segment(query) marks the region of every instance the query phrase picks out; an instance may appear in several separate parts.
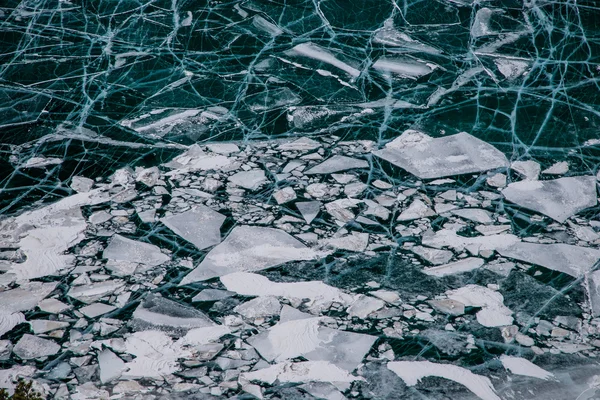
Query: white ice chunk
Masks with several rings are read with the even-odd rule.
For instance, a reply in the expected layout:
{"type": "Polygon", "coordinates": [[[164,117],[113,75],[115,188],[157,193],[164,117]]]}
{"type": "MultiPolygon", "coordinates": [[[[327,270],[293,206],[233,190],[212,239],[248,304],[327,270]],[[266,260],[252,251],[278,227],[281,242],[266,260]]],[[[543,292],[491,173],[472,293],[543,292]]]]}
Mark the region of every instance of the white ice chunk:
{"type": "Polygon", "coordinates": [[[346,371],[326,361],[308,361],[304,362],[286,362],[273,365],[266,368],[241,374],[239,379],[241,384],[253,381],[263,382],[271,385],[278,381],[282,383],[328,382],[334,384],[338,389],[343,391],[349,388],[351,383],[355,381],[364,381],[364,378],[351,375],[346,371]]]}
{"type": "Polygon", "coordinates": [[[474,208],[466,208],[464,209],[453,210],[451,213],[465,219],[475,222],[483,224],[489,224],[494,223],[490,212],[482,209],[474,208]]]}
{"type": "MultiPolygon", "coordinates": [[[[367,318],[371,313],[380,309],[385,306],[385,302],[380,299],[368,296],[360,295],[357,298],[347,310],[349,316],[353,317],[354,316],[363,319],[367,318]]],[[[390,292],[393,296],[394,294],[397,298],[397,294],[390,292]]]]}
{"type": "Polygon", "coordinates": [[[170,260],[169,256],[161,252],[159,247],[151,244],[130,239],[115,233],[107,247],[103,252],[103,258],[111,260],[143,264],[153,267],[164,263],[170,260]]]}
{"type": "Polygon", "coordinates": [[[100,379],[103,384],[105,384],[119,378],[122,374],[127,368],[124,361],[112,352],[111,350],[105,349],[98,354],[98,361],[100,372],[100,379]]]}
{"type": "Polygon", "coordinates": [[[428,246],[440,249],[444,247],[449,247],[461,251],[466,247],[470,247],[479,248],[480,251],[491,250],[508,247],[521,241],[517,236],[510,234],[501,234],[476,237],[468,237],[460,236],[454,231],[446,229],[443,229],[432,235],[424,235],[422,239],[422,244],[428,246]]]}
{"type": "Polygon", "coordinates": [[[144,378],[154,378],[158,379],[178,371],[179,367],[178,359],[192,356],[191,351],[187,351],[177,342],[173,342],[171,338],[165,333],[161,331],[144,331],[131,334],[126,340],[125,344],[126,352],[137,357],[125,365],[129,369],[123,373],[121,377],[133,379],[144,378]]]}
{"type": "Polygon", "coordinates": [[[536,162],[531,160],[525,161],[516,161],[511,164],[510,168],[517,172],[521,175],[527,180],[538,180],[541,169],[540,164],[536,162]]]}
{"type": "Polygon", "coordinates": [[[553,374],[539,367],[528,360],[520,357],[516,357],[512,356],[503,355],[499,358],[504,367],[512,373],[517,375],[528,376],[537,378],[545,380],[550,380],[554,378],[553,374]]]}
{"type": "Polygon", "coordinates": [[[432,376],[444,378],[460,383],[476,395],[483,400],[501,400],[501,398],[497,395],[490,379],[484,376],[475,374],[464,368],[455,365],[434,363],[427,361],[396,361],[387,363],[388,369],[395,373],[409,386],[415,386],[419,381],[425,377],[432,376]]]}
{"type": "Polygon", "coordinates": [[[420,61],[410,58],[397,58],[381,57],[371,66],[378,71],[390,72],[401,76],[405,78],[414,79],[430,74],[437,66],[437,65],[420,61]]]}
{"type": "Polygon", "coordinates": [[[53,341],[37,337],[37,336],[26,334],[17,342],[12,352],[24,360],[34,359],[53,355],[59,352],[61,348],[61,346],[53,341]]]}
{"type": "Polygon", "coordinates": [[[310,224],[318,214],[320,210],[322,203],[318,201],[310,201],[306,202],[300,202],[294,203],[300,212],[307,223],[310,224]]]}
{"type": "Polygon", "coordinates": [[[261,186],[268,181],[263,170],[255,169],[252,170],[239,172],[229,177],[228,179],[233,185],[237,186],[242,187],[249,190],[257,190],[261,186]]]}
{"type": "Polygon", "coordinates": [[[459,273],[468,272],[481,267],[485,263],[481,258],[467,258],[448,264],[424,269],[423,272],[428,275],[439,277],[455,274],[459,273]]]}
{"type": "Polygon", "coordinates": [[[291,261],[309,260],[319,257],[318,253],[312,250],[290,235],[280,229],[252,226],[236,226],[224,241],[211,250],[199,265],[181,281],[180,286],[193,282],[202,281],[240,271],[257,271],[273,267],[291,261]]]}
{"type": "Polygon", "coordinates": [[[80,308],[79,311],[87,317],[90,318],[94,318],[112,311],[116,309],[116,306],[109,305],[102,303],[94,303],[87,306],[80,308]]]}
{"type": "Polygon", "coordinates": [[[530,67],[530,62],[523,60],[507,58],[499,57],[494,60],[495,64],[502,75],[509,80],[512,80],[522,76],[526,75],[530,67]]]}
{"type": "Polygon", "coordinates": [[[116,291],[124,286],[124,282],[119,280],[108,280],[110,281],[96,282],[90,285],[84,285],[72,287],[67,294],[68,296],[87,304],[92,303],[104,297],[112,294],[116,291]]]}
{"type": "Polygon", "coordinates": [[[400,136],[387,144],[383,149],[371,152],[376,156],[381,158],[405,170],[422,179],[431,179],[464,174],[482,172],[508,166],[508,161],[503,153],[491,145],[465,132],[439,138],[433,138],[421,132],[413,130],[407,130],[400,136]]]}
{"type": "Polygon", "coordinates": [[[264,296],[253,299],[241,304],[234,308],[234,311],[248,319],[259,318],[276,315],[278,315],[281,309],[281,305],[277,299],[273,296],[264,296]]]}
{"type": "Polygon", "coordinates": [[[368,244],[370,235],[367,233],[363,233],[353,232],[350,234],[342,237],[338,237],[323,239],[319,241],[319,245],[324,246],[330,246],[334,248],[339,249],[357,252],[361,252],[365,250],[368,244]]]}
{"type": "Polygon", "coordinates": [[[63,160],[58,158],[48,158],[43,156],[41,157],[33,157],[27,160],[22,166],[24,168],[44,168],[48,166],[62,164],[63,160]]]}
{"type": "Polygon", "coordinates": [[[230,155],[228,154],[236,153],[240,151],[239,147],[234,143],[226,143],[222,142],[224,143],[210,143],[206,145],[209,150],[214,153],[225,155],[230,155]]]}
{"type": "Polygon", "coordinates": [[[397,219],[399,221],[408,221],[422,218],[429,217],[436,215],[437,214],[420,199],[416,199],[411,203],[409,207],[400,214],[397,219]]]}
{"type": "Polygon", "coordinates": [[[25,316],[20,312],[31,310],[55,289],[57,285],[55,282],[51,283],[31,282],[21,285],[21,287],[9,290],[0,291],[0,336],[5,334],[19,324],[25,322],[25,316]]]}
{"type": "Polygon", "coordinates": [[[81,176],[74,176],[71,181],[70,187],[75,191],[81,193],[85,192],[89,192],[92,188],[94,184],[94,180],[81,176]]]}
{"type": "Polygon", "coordinates": [[[543,244],[523,242],[516,243],[509,247],[498,249],[498,252],[504,257],[510,258],[537,265],[553,270],[568,274],[576,278],[588,272],[600,258],[600,250],[596,249],[564,244],[543,244]]]}
{"type": "Polygon", "coordinates": [[[29,321],[32,329],[36,335],[68,327],[70,324],[67,322],[60,321],[44,320],[37,319],[29,321]]]}
{"type": "Polygon", "coordinates": [[[467,306],[483,308],[476,314],[478,322],[482,325],[488,327],[494,327],[510,325],[513,322],[512,311],[503,304],[504,297],[501,294],[486,287],[470,284],[458,289],[446,291],[446,293],[449,298],[457,301],[467,306]]]}
{"type": "Polygon", "coordinates": [[[568,172],[569,170],[569,166],[568,162],[564,161],[560,162],[557,162],[548,168],[542,171],[542,174],[551,175],[562,175],[568,172]]]}
{"type": "Polygon", "coordinates": [[[373,40],[377,43],[392,47],[400,47],[414,51],[418,51],[433,54],[441,54],[441,51],[433,47],[420,42],[412,38],[405,33],[399,31],[394,28],[394,23],[392,18],[390,18],[384,22],[384,26],[376,31],[373,40]]]}
{"type": "Polygon", "coordinates": [[[355,78],[360,75],[360,71],[335,57],[331,52],[315,44],[308,42],[302,43],[294,47],[288,51],[289,54],[308,57],[333,66],[347,73],[351,76],[355,78]]]}
{"type": "Polygon", "coordinates": [[[193,244],[200,250],[202,250],[217,244],[221,241],[220,229],[226,218],[225,216],[204,205],[199,205],[183,213],[172,215],[159,220],[172,231],[184,239],[193,244]]]}
{"type": "Polygon", "coordinates": [[[502,192],[507,200],[525,208],[538,212],[551,218],[561,223],[570,217],[587,208],[597,205],[597,196],[596,181],[593,176],[580,176],[578,177],[567,177],[544,181],[523,181],[511,183],[502,192]]]}
{"type": "Polygon", "coordinates": [[[207,153],[201,149],[200,145],[194,144],[187,149],[184,153],[176,157],[171,161],[164,164],[165,167],[175,169],[177,173],[184,172],[189,172],[199,170],[219,170],[230,165],[234,160],[225,156],[211,153],[207,153]]]}
{"type": "Polygon", "coordinates": [[[414,246],[408,249],[423,259],[434,265],[440,265],[448,263],[453,256],[453,252],[446,250],[442,250],[424,247],[422,246],[414,246]]]}
{"type": "Polygon", "coordinates": [[[278,146],[279,150],[283,150],[285,151],[289,150],[302,151],[307,151],[316,149],[322,146],[320,143],[308,137],[303,137],[301,138],[289,143],[283,143],[278,146]]]}
{"type": "Polygon", "coordinates": [[[352,169],[360,169],[369,167],[369,163],[365,160],[358,159],[350,157],[339,155],[335,155],[321,163],[311,168],[305,172],[307,175],[314,174],[329,174],[337,172],[344,171],[352,169]]]}
{"type": "Polygon", "coordinates": [[[242,295],[249,296],[275,296],[284,298],[289,300],[293,303],[299,303],[304,299],[309,299],[307,306],[315,308],[323,308],[328,307],[334,302],[349,305],[354,301],[354,297],[345,293],[338,289],[319,281],[295,282],[274,282],[263,276],[258,274],[243,272],[239,272],[223,276],[220,279],[227,289],[242,295]]]}

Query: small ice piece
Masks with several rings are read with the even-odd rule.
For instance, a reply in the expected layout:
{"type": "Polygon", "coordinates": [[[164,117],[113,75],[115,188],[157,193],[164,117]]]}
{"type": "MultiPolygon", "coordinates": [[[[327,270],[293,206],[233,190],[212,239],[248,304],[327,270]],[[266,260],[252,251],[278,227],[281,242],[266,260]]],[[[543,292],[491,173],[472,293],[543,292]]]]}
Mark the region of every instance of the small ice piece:
{"type": "Polygon", "coordinates": [[[109,305],[102,303],[93,303],[78,310],[88,318],[94,318],[98,316],[103,315],[116,309],[116,306],[109,305]]]}
{"type": "Polygon", "coordinates": [[[159,220],[172,231],[187,241],[193,244],[200,250],[202,250],[220,243],[221,239],[220,229],[226,218],[225,216],[204,205],[198,205],[188,211],[163,218],[159,220]]]}
{"type": "Polygon", "coordinates": [[[421,258],[430,263],[434,265],[438,265],[447,264],[453,256],[453,254],[451,251],[445,250],[434,249],[421,246],[414,246],[408,249],[416,254],[421,258]]]}
{"type": "Polygon", "coordinates": [[[349,317],[357,317],[362,319],[366,319],[372,312],[379,310],[385,306],[385,302],[379,299],[369,296],[359,295],[357,298],[347,310],[349,317]]]}
{"type": "Polygon", "coordinates": [[[132,315],[133,319],[131,323],[135,330],[150,330],[159,329],[164,332],[174,335],[179,335],[193,328],[208,327],[216,325],[211,319],[202,312],[196,309],[162,297],[158,294],[151,294],[144,299],[136,309],[132,315]]]}
{"type": "Polygon", "coordinates": [[[365,160],[358,159],[350,157],[340,155],[336,155],[315,166],[306,171],[305,174],[309,175],[314,174],[327,174],[354,169],[360,169],[369,167],[369,163],[365,160]]]}
{"type": "Polygon", "coordinates": [[[94,184],[94,182],[92,179],[81,176],[74,176],[71,181],[70,187],[75,191],[79,193],[89,192],[92,188],[94,184]]]}
{"type": "Polygon", "coordinates": [[[322,146],[320,143],[308,137],[304,137],[289,143],[284,143],[279,145],[277,149],[287,151],[289,150],[302,151],[308,151],[316,149],[322,146]]]}
{"type": "Polygon", "coordinates": [[[48,158],[43,156],[41,157],[33,157],[27,160],[22,166],[22,168],[44,168],[48,166],[62,164],[63,160],[58,158],[48,158]]]}
{"type": "Polygon", "coordinates": [[[503,153],[491,145],[465,132],[439,138],[433,138],[421,132],[413,130],[407,130],[401,136],[386,144],[385,148],[371,152],[376,156],[381,158],[401,168],[422,179],[432,179],[465,174],[482,172],[508,166],[508,161],[503,153]]]}
{"type": "Polygon", "coordinates": [[[124,282],[119,280],[109,280],[102,282],[96,282],[90,285],[84,285],[73,287],[67,292],[68,296],[87,304],[92,303],[104,297],[112,294],[119,289],[124,286],[124,282]]]}
{"type": "Polygon", "coordinates": [[[577,246],[558,243],[556,244],[540,244],[536,243],[520,242],[505,248],[499,248],[497,251],[504,257],[511,258],[531,264],[538,265],[556,271],[562,272],[577,278],[591,270],[594,265],[600,258],[600,250],[591,248],[577,246]]]}
{"type": "Polygon", "coordinates": [[[127,368],[124,361],[112,352],[111,350],[105,349],[98,354],[98,361],[100,372],[100,381],[105,384],[119,378],[122,374],[127,368]]]}
{"type": "Polygon", "coordinates": [[[209,154],[202,150],[198,144],[193,144],[186,151],[169,162],[164,164],[165,167],[173,169],[177,172],[189,172],[199,170],[220,170],[230,165],[234,160],[222,155],[209,154]]]}
{"type": "Polygon", "coordinates": [[[21,337],[13,349],[13,353],[22,359],[27,360],[50,356],[56,354],[61,350],[61,346],[53,341],[37,337],[37,336],[26,334],[21,337]]]}
{"type": "Polygon", "coordinates": [[[446,229],[443,229],[431,235],[424,235],[422,239],[422,244],[428,246],[441,249],[441,248],[448,247],[461,251],[467,247],[479,248],[479,251],[493,250],[508,247],[521,241],[517,236],[510,234],[501,234],[476,237],[468,237],[460,236],[454,231],[446,229]]]}
{"type": "Polygon", "coordinates": [[[516,161],[511,164],[510,168],[515,171],[522,175],[524,179],[529,180],[538,180],[541,169],[540,164],[536,162],[531,160],[525,161],[516,161]]]}
{"type": "Polygon", "coordinates": [[[280,205],[294,200],[297,198],[296,194],[293,188],[291,187],[286,187],[282,189],[274,192],[273,196],[278,204],[280,205]]]}
{"type": "Polygon", "coordinates": [[[476,315],[478,322],[482,325],[488,327],[494,327],[510,325],[513,323],[512,311],[503,304],[504,297],[500,293],[486,287],[470,284],[458,289],[446,291],[448,298],[458,301],[466,306],[477,307],[481,307],[481,309],[476,315]]]}
{"type": "Polygon", "coordinates": [[[297,208],[300,212],[307,223],[310,224],[314,219],[319,214],[322,203],[318,201],[309,201],[307,202],[296,202],[295,204],[297,208]]]}
{"type": "MultiPolygon", "coordinates": [[[[169,256],[161,252],[159,247],[151,244],[134,240],[115,234],[112,238],[109,244],[103,252],[103,258],[118,262],[122,262],[131,265],[142,264],[149,267],[154,267],[167,262],[171,259],[169,256]]],[[[117,266],[114,268],[118,270],[117,266]]]]}
{"type": "Polygon", "coordinates": [[[224,290],[212,289],[205,289],[192,298],[192,302],[203,302],[216,301],[231,297],[235,295],[235,292],[228,291],[224,290]]]}
{"type": "Polygon", "coordinates": [[[261,318],[275,315],[279,315],[281,309],[281,305],[275,296],[265,296],[253,299],[239,305],[234,308],[234,311],[248,319],[261,318]]]}
{"type": "Polygon", "coordinates": [[[507,184],[507,176],[504,174],[500,173],[496,173],[486,179],[487,184],[493,187],[500,188],[504,188],[507,184]]]}
{"type": "Polygon", "coordinates": [[[339,249],[357,252],[361,252],[365,250],[368,244],[370,235],[367,233],[363,233],[353,232],[350,234],[342,237],[338,237],[323,239],[318,242],[322,246],[330,246],[334,248],[339,249]]]}
{"type": "Polygon", "coordinates": [[[308,361],[304,362],[286,362],[280,363],[258,370],[241,374],[239,380],[242,385],[254,381],[263,382],[272,385],[277,381],[282,383],[330,382],[340,390],[344,391],[349,388],[351,383],[355,381],[364,381],[364,378],[355,376],[350,374],[346,371],[326,361],[308,361]]]}
{"type": "Polygon", "coordinates": [[[398,216],[397,221],[408,221],[422,218],[429,217],[436,215],[436,213],[421,200],[417,199],[412,202],[410,206],[406,209],[398,216]]]}
{"type": "Polygon", "coordinates": [[[293,358],[302,357],[310,361],[327,361],[340,368],[350,372],[357,368],[371,348],[377,337],[369,335],[337,330],[320,325],[321,317],[314,317],[280,322],[268,330],[251,337],[247,340],[260,354],[264,358],[271,362],[281,362],[293,358]]]}
{"type": "Polygon", "coordinates": [[[402,77],[415,80],[420,77],[430,74],[433,70],[437,68],[437,65],[406,57],[402,58],[398,58],[380,57],[372,66],[375,70],[394,73],[402,77]]]}
{"type": "Polygon", "coordinates": [[[549,217],[561,223],[565,222],[568,218],[587,208],[597,205],[597,196],[596,181],[593,176],[580,176],[578,177],[566,177],[553,180],[539,181],[523,181],[511,183],[501,192],[507,200],[520,206],[540,213],[549,217]]]}
{"type": "Polygon", "coordinates": [[[494,222],[490,212],[486,210],[475,208],[467,208],[463,209],[453,210],[452,213],[453,214],[460,217],[477,223],[486,224],[490,224],[494,222]]]}
{"type": "Polygon", "coordinates": [[[560,162],[558,162],[554,164],[548,168],[542,171],[542,174],[551,175],[562,175],[568,172],[569,170],[569,166],[568,162],[564,161],[560,162]]]}
{"type": "Polygon", "coordinates": [[[499,57],[494,60],[495,64],[502,75],[509,80],[512,80],[520,77],[526,75],[530,66],[530,62],[523,60],[503,58],[499,57]]]}
{"type": "Polygon", "coordinates": [[[459,273],[468,272],[481,267],[484,263],[483,259],[471,257],[473,258],[467,258],[448,264],[424,269],[423,272],[428,275],[439,277],[455,274],[459,273]]]}
{"type": "Polygon", "coordinates": [[[252,170],[239,172],[233,175],[228,178],[229,182],[236,186],[242,187],[249,190],[256,190],[268,181],[263,170],[254,169],[252,170]]]}
{"type": "Polygon", "coordinates": [[[460,383],[476,395],[483,400],[501,400],[501,398],[497,395],[490,379],[484,376],[475,374],[464,368],[455,365],[434,363],[427,361],[394,361],[387,364],[388,369],[395,373],[409,386],[414,386],[422,379],[429,376],[440,377],[460,383]]]}
{"type": "Polygon", "coordinates": [[[347,73],[354,78],[358,77],[360,75],[360,71],[335,57],[331,52],[315,44],[308,42],[297,45],[285,53],[292,55],[305,56],[333,66],[347,73]]]}
{"type": "Polygon", "coordinates": [[[504,367],[512,373],[518,375],[533,377],[545,380],[550,380],[554,378],[553,374],[539,367],[528,360],[520,357],[516,357],[512,356],[503,355],[499,358],[504,367]]]}
{"type": "Polygon", "coordinates": [[[47,320],[41,320],[37,319],[29,321],[32,329],[36,335],[41,334],[59,329],[67,328],[70,324],[68,322],[47,320]]]}
{"type": "Polygon", "coordinates": [[[223,155],[227,155],[239,152],[240,150],[238,146],[234,143],[226,143],[223,142],[219,143],[210,143],[205,146],[211,151],[211,152],[223,155]]]}
{"type": "Polygon", "coordinates": [[[201,281],[240,271],[257,271],[273,267],[291,261],[309,260],[317,258],[318,254],[287,233],[279,229],[253,226],[236,226],[222,243],[213,248],[198,266],[181,281],[180,285],[201,281]]]}
{"type": "Polygon", "coordinates": [[[305,299],[309,299],[307,306],[315,308],[323,308],[328,307],[334,302],[349,305],[354,301],[354,297],[345,293],[338,289],[319,281],[295,282],[274,282],[263,276],[257,274],[244,272],[240,272],[222,276],[220,279],[227,289],[242,295],[249,296],[275,296],[284,298],[290,300],[290,302],[300,304],[305,299]]]}

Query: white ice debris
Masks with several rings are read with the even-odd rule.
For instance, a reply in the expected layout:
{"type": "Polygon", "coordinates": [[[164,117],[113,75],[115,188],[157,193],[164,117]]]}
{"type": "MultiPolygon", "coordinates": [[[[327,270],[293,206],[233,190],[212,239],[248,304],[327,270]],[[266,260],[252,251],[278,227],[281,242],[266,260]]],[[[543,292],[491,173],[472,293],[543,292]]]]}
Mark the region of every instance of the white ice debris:
{"type": "Polygon", "coordinates": [[[124,361],[107,348],[98,354],[98,361],[100,372],[100,381],[105,384],[119,378],[122,374],[127,368],[124,361]]]}
{"type": "MultiPolygon", "coordinates": [[[[363,319],[367,318],[371,313],[381,309],[385,306],[385,302],[380,299],[368,296],[363,295],[359,295],[349,308],[347,310],[348,315],[351,317],[357,317],[363,319]]],[[[398,297],[396,293],[391,293],[391,296],[385,296],[389,299],[394,299],[393,296],[398,297]]]]}
{"type": "Polygon", "coordinates": [[[504,248],[499,248],[498,252],[504,257],[510,258],[518,260],[568,274],[574,277],[579,277],[589,271],[600,258],[600,250],[596,249],[559,243],[555,244],[540,244],[536,243],[520,242],[504,248]]]}
{"type": "Polygon", "coordinates": [[[199,145],[195,144],[187,148],[189,149],[169,162],[164,164],[165,167],[173,169],[178,173],[189,172],[200,170],[219,170],[230,165],[234,161],[226,156],[212,153],[205,153],[199,145]]]}
{"type": "Polygon", "coordinates": [[[568,172],[569,170],[569,166],[568,162],[564,161],[560,162],[557,162],[548,168],[542,171],[542,174],[549,175],[562,175],[568,172]]]}
{"type": "Polygon", "coordinates": [[[593,176],[580,176],[578,177],[567,177],[543,181],[522,181],[509,184],[502,192],[507,200],[520,206],[540,213],[562,223],[568,218],[587,208],[597,205],[597,196],[596,181],[593,176]]]}
{"type": "Polygon", "coordinates": [[[61,346],[54,341],[45,339],[25,333],[17,343],[13,349],[13,353],[20,357],[21,359],[26,360],[50,356],[58,353],[61,348],[61,346]]]}
{"type": "Polygon", "coordinates": [[[323,246],[329,246],[338,249],[346,250],[350,251],[361,252],[365,250],[368,244],[369,240],[369,233],[364,233],[353,232],[350,234],[345,236],[323,239],[319,241],[319,244],[323,246]]]}
{"type": "Polygon", "coordinates": [[[416,254],[421,258],[434,265],[440,265],[448,263],[453,256],[453,252],[446,250],[442,250],[420,246],[414,246],[408,249],[416,254]]]}
{"type": "Polygon", "coordinates": [[[19,324],[25,322],[25,316],[21,312],[30,310],[35,307],[56,288],[57,283],[28,282],[15,289],[0,291],[0,336],[3,335],[19,324]]]}
{"type": "Polygon", "coordinates": [[[503,355],[499,358],[504,367],[512,373],[518,375],[533,377],[545,380],[550,380],[554,378],[553,374],[539,367],[528,360],[520,357],[516,357],[512,356],[503,355]]]}
{"type": "Polygon", "coordinates": [[[267,317],[267,316],[278,315],[281,309],[281,305],[275,296],[262,296],[243,303],[234,308],[235,312],[249,319],[267,317]]]}
{"type": "Polygon", "coordinates": [[[538,180],[541,169],[540,164],[536,162],[531,160],[525,161],[516,161],[511,164],[510,168],[515,171],[522,175],[524,179],[529,180],[538,180]]]}
{"type": "Polygon", "coordinates": [[[21,263],[13,263],[8,273],[14,273],[17,279],[31,279],[64,273],[65,270],[73,265],[74,255],[64,254],[67,250],[82,241],[85,237],[84,232],[87,227],[87,223],[81,212],[80,207],[86,205],[95,205],[108,200],[108,195],[99,189],[88,192],[76,194],[65,198],[53,204],[31,211],[26,212],[13,219],[10,218],[0,222],[0,232],[5,235],[11,233],[12,239],[26,256],[26,260],[21,263]]]}
{"type": "Polygon", "coordinates": [[[494,222],[492,216],[490,212],[486,210],[475,208],[466,208],[462,209],[454,210],[451,213],[465,219],[475,222],[483,224],[490,224],[494,222]]]}
{"type": "Polygon", "coordinates": [[[202,250],[220,243],[221,239],[220,229],[226,218],[225,216],[204,205],[198,205],[190,210],[182,213],[176,214],[160,219],[162,223],[175,233],[184,239],[193,244],[200,250],[202,250]]]}
{"type": "Polygon", "coordinates": [[[322,203],[318,201],[308,201],[306,202],[296,202],[295,204],[297,208],[300,212],[305,221],[309,224],[314,220],[320,211],[320,206],[321,208],[322,203]]]}
{"type": "Polygon", "coordinates": [[[430,74],[433,70],[437,68],[437,65],[427,62],[419,61],[415,59],[406,57],[402,58],[398,58],[380,57],[371,67],[379,71],[393,73],[405,78],[414,79],[430,74]]]}
{"type": "Polygon", "coordinates": [[[472,257],[471,258],[467,258],[451,263],[434,267],[424,269],[423,272],[428,275],[439,277],[455,274],[459,273],[468,272],[481,267],[484,263],[483,259],[472,257]]]}
{"type": "Polygon", "coordinates": [[[433,138],[421,132],[413,130],[407,130],[402,135],[390,142],[381,150],[373,151],[373,154],[405,170],[422,179],[434,179],[449,176],[481,172],[508,166],[508,161],[502,152],[489,144],[465,132],[445,137],[433,138]]]}
{"type": "Polygon", "coordinates": [[[322,146],[320,143],[308,137],[304,137],[288,143],[279,144],[278,148],[285,151],[289,150],[302,151],[308,151],[316,149],[322,146]]]}
{"type": "Polygon", "coordinates": [[[350,157],[339,155],[335,155],[321,163],[311,168],[305,172],[307,175],[314,174],[329,174],[337,172],[344,171],[352,169],[360,169],[369,167],[369,163],[365,160],[358,159],[350,157]]]}
{"type": "Polygon", "coordinates": [[[33,157],[27,160],[22,166],[22,168],[44,168],[48,166],[54,165],[58,165],[62,164],[63,160],[58,158],[46,157],[33,157]]]}
{"type": "Polygon", "coordinates": [[[358,77],[360,75],[360,71],[335,57],[330,51],[310,42],[306,42],[297,45],[287,52],[287,54],[307,57],[333,66],[345,72],[354,78],[358,77]]]}
{"type": "Polygon", "coordinates": [[[68,296],[84,303],[89,304],[101,299],[102,298],[110,295],[124,286],[125,282],[118,280],[108,280],[110,281],[99,282],[95,282],[89,285],[73,286],[67,293],[68,296]]]}
{"type": "Polygon", "coordinates": [[[400,214],[397,219],[399,221],[408,221],[422,218],[429,217],[436,215],[437,214],[420,199],[416,199],[411,203],[409,207],[400,214]]]}
{"type": "Polygon", "coordinates": [[[443,229],[433,234],[424,235],[422,239],[422,244],[428,246],[441,249],[441,248],[448,247],[458,250],[462,250],[467,247],[471,248],[476,246],[480,251],[491,250],[508,247],[521,241],[517,236],[510,234],[501,234],[473,237],[468,237],[460,236],[454,231],[447,229],[443,229]]]}
{"type": "Polygon", "coordinates": [[[350,387],[350,384],[355,381],[364,381],[364,378],[351,375],[346,371],[326,361],[308,361],[304,362],[285,362],[276,364],[256,371],[242,373],[239,379],[241,383],[255,381],[262,382],[273,385],[277,380],[281,383],[325,382],[329,382],[335,385],[338,389],[343,391],[350,387]]]}
{"type": "Polygon", "coordinates": [[[181,281],[180,285],[209,279],[240,271],[256,271],[276,266],[291,261],[316,259],[319,253],[309,248],[287,233],[278,229],[253,226],[236,226],[224,241],[211,250],[199,265],[181,281]]]}
{"type": "Polygon", "coordinates": [[[280,205],[291,201],[296,199],[297,197],[295,192],[293,188],[291,187],[285,187],[284,189],[278,190],[273,193],[273,196],[278,204],[280,205]]]}
{"type": "Polygon", "coordinates": [[[121,261],[127,263],[143,264],[152,267],[162,264],[170,260],[169,256],[161,252],[159,247],[151,244],[130,239],[115,233],[109,244],[103,252],[103,258],[116,261],[121,261]]]}
{"type": "Polygon", "coordinates": [[[253,169],[254,170],[244,171],[238,172],[228,178],[229,182],[237,186],[242,187],[249,190],[256,190],[268,181],[263,170],[253,169]]]}
{"type": "Polygon", "coordinates": [[[336,288],[319,281],[295,282],[274,282],[263,276],[258,274],[243,272],[238,272],[223,276],[220,279],[227,289],[242,295],[249,296],[274,296],[287,299],[294,304],[300,304],[303,299],[309,299],[307,306],[317,308],[325,308],[335,302],[347,305],[351,304],[354,300],[354,296],[349,295],[336,288]]]}
{"type": "Polygon", "coordinates": [[[488,327],[495,327],[509,325],[513,323],[512,311],[503,304],[504,299],[501,293],[485,287],[473,284],[470,284],[458,289],[446,291],[448,298],[458,301],[466,306],[477,307],[481,307],[481,309],[476,315],[478,322],[482,325],[488,327]]]}
{"type": "Polygon", "coordinates": [[[409,386],[414,386],[422,379],[429,376],[439,377],[451,380],[462,384],[482,400],[502,400],[497,394],[489,378],[475,374],[464,368],[455,365],[434,363],[427,361],[394,361],[387,364],[388,369],[395,373],[409,386]]]}
{"type": "Polygon", "coordinates": [[[499,57],[494,60],[494,61],[498,69],[503,76],[509,80],[512,80],[520,77],[526,75],[530,67],[530,62],[523,60],[507,58],[499,57]]]}
{"type": "Polygon", "coordinates": [[[94,182],[93,180],[82,176],[74,176],[71,180],[71,182],[70,187],[75,191],[79,193],[88,192],[93,188],[94,182]]]}

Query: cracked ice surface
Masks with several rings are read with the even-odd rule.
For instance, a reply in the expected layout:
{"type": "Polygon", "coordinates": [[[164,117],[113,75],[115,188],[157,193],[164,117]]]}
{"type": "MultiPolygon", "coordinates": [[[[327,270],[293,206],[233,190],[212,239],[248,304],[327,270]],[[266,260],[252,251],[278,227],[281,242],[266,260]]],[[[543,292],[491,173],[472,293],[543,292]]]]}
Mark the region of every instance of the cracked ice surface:
{"type": "Polygon", "coordinates": [[[280,399],[569,399],[598,397],[597,360],[600,355],[600,228],[597,183],[600,178],[600,52],[599,7],[596,1],[437,0],[369,1],[213,1],[89,2],[9,0],[0,3],[0,387],[12,392],[19,378],[26,378],[44,398],[101,399],[251,398],[280,399]]]}

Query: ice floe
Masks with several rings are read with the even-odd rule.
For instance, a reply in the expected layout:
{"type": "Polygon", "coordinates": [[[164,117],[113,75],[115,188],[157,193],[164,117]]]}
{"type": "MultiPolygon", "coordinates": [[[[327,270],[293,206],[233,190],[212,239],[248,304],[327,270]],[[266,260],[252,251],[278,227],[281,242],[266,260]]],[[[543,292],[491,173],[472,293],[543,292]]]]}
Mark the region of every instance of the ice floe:
{"type": "Polygon", "coordinates": [[[188,211],[163,218],[159,220],[172,231],[195,246],[200,250],[202,250],[220,243],[221,239],[220,229],[226,218],[225,216],[204,205],[199,205],[188,211]]]}

